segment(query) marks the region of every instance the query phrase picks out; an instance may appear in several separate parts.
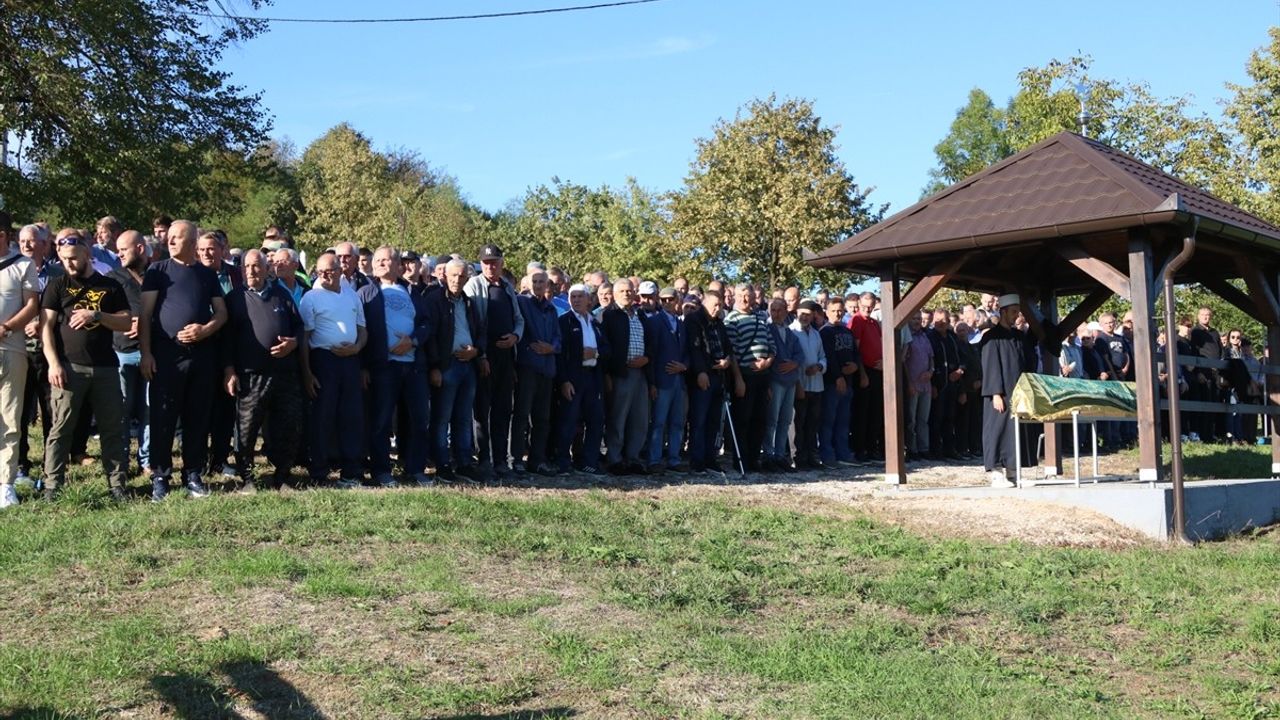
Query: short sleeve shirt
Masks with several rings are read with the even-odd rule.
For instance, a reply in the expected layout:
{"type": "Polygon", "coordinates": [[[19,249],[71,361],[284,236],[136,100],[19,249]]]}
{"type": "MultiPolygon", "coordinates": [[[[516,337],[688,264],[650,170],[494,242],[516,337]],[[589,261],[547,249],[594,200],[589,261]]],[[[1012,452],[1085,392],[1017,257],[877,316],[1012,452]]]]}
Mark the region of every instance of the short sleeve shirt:
{"type": "Polygon", "coordinates": [[[330,350],[342,344],[354,344],[358,339],[358,328],[366,325],[363,305],[355,291],[343,285],[337,293],[318,286],[303,296],[299,309],[305,330],[312,333],[309,344],[313,348],[330,350]]]}
{"type": "Polygon", "coordinates": [[[116,367],[119,363],[113,347],[113,331],[95,321],[76,330],[68,324],[74,310],[84,310],[113,314],[130,309],[128,299],[120,283],[95,271],[87,278],[77,278],[65,273],[50,280],[42,296],[41,309],[58,311],[57,354],[72,364],[97,367],[116,367]]]}
{"type": "Polygon", "coordinates": [[[189,324],[204,324],[212,319],[212,300],[224,297],[216,273],[201,264],[186,265],[171,258],[152,264],[143,276],[142,293],[157,292],[158,296],[152,321],[152,339],[176,343],[177,334],[189,324]]]}
{"type": "MultiPolygon", "coordinates": [[[[6,321],[22,309],[25,293],[39,293],[36,269],[30,259],[20,256],[13,260],[14,256],[19,255],[16,247],[0,258],[0,264],[8,263],[6,267],[0,271],[0,322],[6,321]]],[[[13,328],[14,332],[10,333],[0,341],[0,351],[26,352],[25,336],[21,328],[13,328]]]]}

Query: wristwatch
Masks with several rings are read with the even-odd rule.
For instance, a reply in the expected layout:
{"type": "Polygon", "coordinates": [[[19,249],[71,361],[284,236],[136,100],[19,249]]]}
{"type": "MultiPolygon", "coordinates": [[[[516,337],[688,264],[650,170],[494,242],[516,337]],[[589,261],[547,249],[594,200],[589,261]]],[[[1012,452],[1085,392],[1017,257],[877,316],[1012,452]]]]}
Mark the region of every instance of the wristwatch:
{"type": "Polygon", "coordinates": [[[97,310],[93,312],[92,318],[95,323],[100,323],[101,317],[101,312],[97,310]]]}

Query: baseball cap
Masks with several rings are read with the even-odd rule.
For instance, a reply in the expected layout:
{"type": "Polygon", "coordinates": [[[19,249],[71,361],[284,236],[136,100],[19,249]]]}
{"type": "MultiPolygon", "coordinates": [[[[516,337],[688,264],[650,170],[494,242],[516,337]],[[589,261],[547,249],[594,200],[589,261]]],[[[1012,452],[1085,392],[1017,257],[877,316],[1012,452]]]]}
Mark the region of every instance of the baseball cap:
{"type": "Polygon", "coordinates": [[[644,281],[640,283],[638,291],[640,295],[656,295],[658,292],[658,286],[652,281],[644,281]]]}
{"type": "Polygon", "coordinates": [[[417,262],[421,260],[420,255],[414,251],[411,250],[402,252],[400,257],[402,261],[412,261],[417,262]]]}
{"type": "Polygon", "coordinates": [[[503,252],[496,244],[486,244],[481,249],[479,253],[479,260],[483,261],[488,260],[503,259],[503,252]]]}
{"type": "Polygon", "coordinates": [[[674,298],[678,297],[678,295],[673,287],[663,287],[659,293],[659,298],[674,298]]]}

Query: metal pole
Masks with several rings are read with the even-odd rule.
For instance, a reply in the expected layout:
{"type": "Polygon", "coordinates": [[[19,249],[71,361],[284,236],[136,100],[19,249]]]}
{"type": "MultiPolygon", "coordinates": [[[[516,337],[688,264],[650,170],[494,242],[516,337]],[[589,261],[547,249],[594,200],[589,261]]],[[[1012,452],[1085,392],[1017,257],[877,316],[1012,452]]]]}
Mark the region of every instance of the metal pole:
{"type": "Polygon", "coordinates": [[[1176,342],[1172,333],[1176,333],[1173,276],[1186,263],[1194,252],[1199,219],[1193,216],[1188,233],[1184,238],[1182,251],[1169,262],[1163,273],[1166,335],[1165,358],[1170,441],[1171,445],[1173,504],[1173,526],[1171,534],[1176,541],[1185,543],[1190,542],[1186,535],[1184,475],[1181,435],[1180,400],[1177,381],[1178,368],[1176,342]]]}

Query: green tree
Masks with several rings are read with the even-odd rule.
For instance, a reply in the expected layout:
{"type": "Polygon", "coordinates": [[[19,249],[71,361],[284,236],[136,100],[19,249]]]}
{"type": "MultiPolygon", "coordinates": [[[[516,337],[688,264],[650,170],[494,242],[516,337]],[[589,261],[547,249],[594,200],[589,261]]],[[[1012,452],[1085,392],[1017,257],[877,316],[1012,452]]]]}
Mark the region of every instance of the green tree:
{"type": "MultiPolygon", "coordinates": [[[[228,74],[215,68],[228,45],[246,41],[265,29],[264,23],[248,20],[210,21],[200,13],[222,12],[220,0],[5,0],[0,9],[0,131],[17,140],[12,165],[0,174],[0,194],[19,216],[42,216],[56,222],[82,222],[110,212],[134,226],[145,226],[153,212],[185,213],[202,199],[197,179],[209,170],[210,153],[226,149],[247,154],[263,140],[270,125],[257,96],[231,83],[228,74]]],[[[248,0],[254,9],[262,0],[248,0]]]]}
{"type": "Polygon", "coordinates": [[[688,262],[722,275],[766,283],[771,287],[781,283],[810,284],[818,275],[803,262],[803,248],[821,251],[875,221],[879,214],[868,207],[866,196],[835,154],[835,130],[823,124],[808,100],[778,100],[772,96],[743,107],[732,122],[718,121],[710,138],[697,139],[697,152],[683,189],[672,198],[673,240],[688,262]]]}
{"type": "Polygon", "coordinates": [[[1253,52],[1246,65],[1246,71],[1252,83],[1248,85],[1228,84],[1232,94],[1223,110],[1230,122],[1237,136],[1235,172],[1225,184],[1233,189],[1223,195],[1273,223],[1280,224],[1280,28],[1272,27],[1269,31],[1270,44],[1253,52]]]}
{"type": "Polygon", "coordinates": [[[930,195],[945,187],[973,174],[1011,154],[1004,110],[995,106],[990,96],[980,89],[974,88],[970,92],[967,104],[958,110],[947,136],[935,146],[934,151],[938,159],[938,167],[930,171],[930,183],[926,188],[924,195],[930,195]]]}

